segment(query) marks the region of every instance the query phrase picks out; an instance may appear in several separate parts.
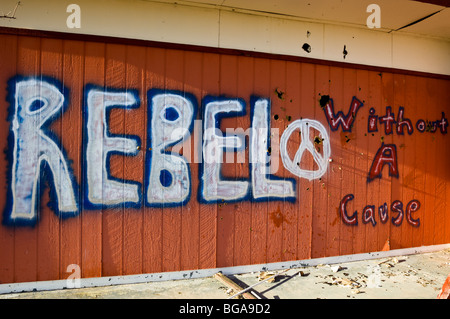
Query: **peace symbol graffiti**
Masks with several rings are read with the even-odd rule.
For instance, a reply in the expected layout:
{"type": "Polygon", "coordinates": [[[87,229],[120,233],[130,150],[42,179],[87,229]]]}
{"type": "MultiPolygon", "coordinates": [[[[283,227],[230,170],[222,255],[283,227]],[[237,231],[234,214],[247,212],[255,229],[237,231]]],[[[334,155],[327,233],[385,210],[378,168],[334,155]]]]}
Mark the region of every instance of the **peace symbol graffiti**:
{"type": "Polygon", "coordinates": [[[286,169],[296,176],[302,177],[311,180],[319,178],[324,175],[327,170],[331,150],[328,135],[325,127],[319,122],[315,120],[305,119],[297,120],[291,123],[281,136],[280,147],[282,161],[286,169]],[[293,159],[290,158],[287,151],[287,143],[291,135],[297,129],[299,129],[301,133],[301,143],[293,159]],[[300,162],[305,151],[309,151],[318,167],[318,170],[307,170],[300,168],[300,162]],[[318,131],[323,142],[323,154],[320,153],[315,147],[313,142],[310,137],[310,129],[312,128],[318,131]]]}

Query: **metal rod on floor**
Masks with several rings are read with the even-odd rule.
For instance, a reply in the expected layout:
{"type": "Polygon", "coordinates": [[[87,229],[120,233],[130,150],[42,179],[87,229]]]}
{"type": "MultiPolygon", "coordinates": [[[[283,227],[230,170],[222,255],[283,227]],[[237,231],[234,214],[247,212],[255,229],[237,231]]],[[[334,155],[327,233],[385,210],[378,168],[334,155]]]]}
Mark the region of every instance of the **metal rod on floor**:
{"type": "Polygon", "coordinates": [[[276,274],[261,281],[246,288],[228,298],[228,299],[232,299],[241,294],[244,293],[249,290],[256,286],[273,278],[291,269],[289,268],[288,268],[276,274]]]}

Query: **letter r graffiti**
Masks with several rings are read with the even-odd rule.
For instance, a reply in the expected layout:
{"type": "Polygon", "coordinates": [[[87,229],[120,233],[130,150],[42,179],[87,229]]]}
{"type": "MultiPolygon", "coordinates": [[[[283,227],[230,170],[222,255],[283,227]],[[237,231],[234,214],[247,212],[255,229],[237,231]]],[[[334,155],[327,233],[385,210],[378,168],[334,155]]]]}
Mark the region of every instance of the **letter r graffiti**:
{"type": "Polygon", "coordinates": [[[5,222],[21,221],[27,223],[35,223],[39,198],[39,186],[42,170],[47,167],[51,173],[52,193],[56,194],[58,212],[63,215],[76,213],[78,209],[76,198],[74,194],[74,183],[65,158],[58,144],[45,129],[51,121],[63,107],[65,100],[64,96],[56,86],[43,80],[33,79],[16,81],[14,88],[14,94],[12,102],[13,114],[11,126],[13,148],[12,152],[10,186],[10,204],[6,207],[5,222]]]}

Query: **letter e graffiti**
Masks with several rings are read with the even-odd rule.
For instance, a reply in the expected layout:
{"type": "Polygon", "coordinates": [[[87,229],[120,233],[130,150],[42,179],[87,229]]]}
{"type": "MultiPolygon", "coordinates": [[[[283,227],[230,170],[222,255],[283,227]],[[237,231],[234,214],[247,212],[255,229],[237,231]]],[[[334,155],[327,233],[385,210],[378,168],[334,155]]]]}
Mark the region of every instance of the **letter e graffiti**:
{"type": "Polygon", "coordinates": [[[375,28],[380,28],[381,26],[381,10],[379,5],[375,4],[370,4],[369,6],[368,4],[366,11],[367,13],[371,13],[367,18],[366,23],[367,27],[372,29],[375,28]]]}
{"type": "Polygon", "coordinates": [[[67,288],[80,288],[81,286],[81,279],[80,281],[81,275],[81,269],[79,265],[75,264],[69,264],[66,270],[67,273],[71,273],[67,279],[66,281],[67,285],[67,288]]]}
{"type": "Polygon", "coordinates": [[[66,11],[67,13],[71,13],[67,18],[66,23],[67,27],[71,29],[74,28],[81,28],[81,10],[79,5],[75,4],[70,4],[69,6],[68,4],[66,11]]]}

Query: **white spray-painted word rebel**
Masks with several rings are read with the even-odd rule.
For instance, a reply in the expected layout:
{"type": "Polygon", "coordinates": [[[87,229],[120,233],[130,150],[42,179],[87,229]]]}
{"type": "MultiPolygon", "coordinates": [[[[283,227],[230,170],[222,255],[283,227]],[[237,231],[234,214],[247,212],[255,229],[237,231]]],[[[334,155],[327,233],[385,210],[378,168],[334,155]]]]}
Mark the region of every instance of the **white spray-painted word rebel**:
{"type": "MultiPolygon", "coordinates": [[[[148,92],[148,112],[147,143],[144,178],[144,189],[139,182],[112,177],[110,170],[110,155],[136,156],[140,148],[140,140],[138,136],[110,134],[108,116],[112,109],[119,108],[129,111],[140,106],[138,91],[130,90],[114,90],[88,85],[85,90],[83,145],[83,208],[96,209],[120,205],[128,207],[155,206],[159,207],[183,205],[189,201],[191,193],[191,175],[188,160],[178,153],[168,151],[168,148],[184,142],[190,137],[197,109],[195,97],[185,92],[171,92],[153,89],[148,92]]],[[[52,79],[32,78],[11,80],[12,93],[11,108],[14,112],[11,122],[10,176],[5,218],[6,223],[33,225],[36,221],[40,198],[39,183],[44,176],[49,182],[55,212],[61,217],[72,216],[79,212],[78,187],[62,144],[47,127],[64,112],[63,106],[68,104],[65,88],[52,79]]],[[[200,165],[198,199],[204,203],[250,200],[286,200],[295,201],[295,179],[277,177],[270,174],[269,164],[275,156],[268,154],[270,135],[270,100],[262,98],[252,100],[250,107],[252,111],[249,139],[249,154],[250,166],[249,179],[236,179],[224,178],[221,174],[223,153],[241,152],[246,148],[244,135],[228,133],[224,135],[220,128],[220,120],[224,117],[245,115],[245,104],[243,100],[205,97],[203,101],[203,160],[200,165]]],[[[285,168],[294,175],[310,180],[319,178],[325,174],[330,153],[330,144],[326,129],[319,121],[303,119],[293,122],[281,135],[280,155],[285,168]],[[293,133],[297,128],[301,134],[301,142],[293,160],[289,156],[287,143],[293,133]],[[304,151],[310,152],[319,169],[311,171],[299,168],[304,151]],[[316,151],[310,139],[310,130],[318,131],[323,144],[322,154],[316,151]]]]}

